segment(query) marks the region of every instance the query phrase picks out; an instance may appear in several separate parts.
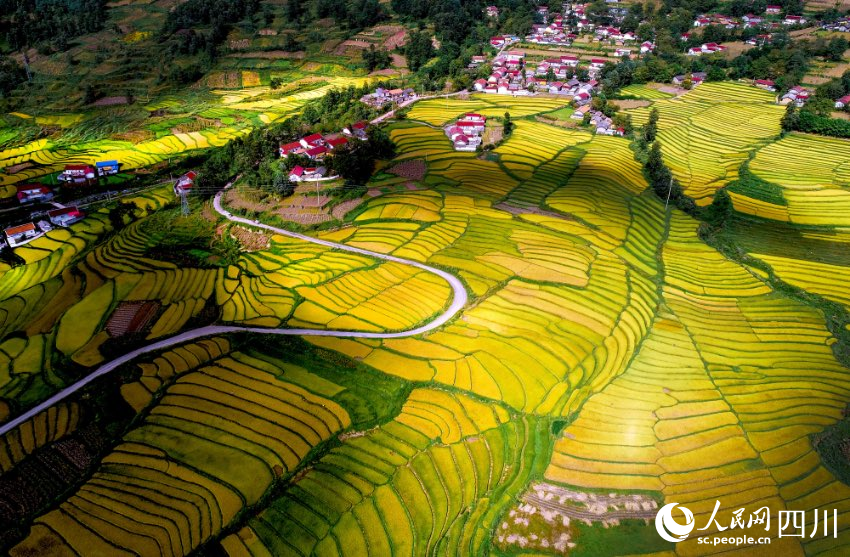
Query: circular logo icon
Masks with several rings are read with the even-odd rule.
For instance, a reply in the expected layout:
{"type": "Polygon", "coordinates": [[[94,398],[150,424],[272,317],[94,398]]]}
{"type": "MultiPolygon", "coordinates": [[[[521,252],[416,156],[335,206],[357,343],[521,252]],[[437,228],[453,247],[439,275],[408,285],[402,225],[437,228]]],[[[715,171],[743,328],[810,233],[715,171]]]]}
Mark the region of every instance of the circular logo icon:
{"type": "Polygon", "coordinates": [[[673,509],[677,507],[678,503],[669,503],[660,509],[656,516],[655,524],[658,534],[664,539],[671,542],[677,543],[685,540],[695,526],[695,522],[693,514],[689,509],[683,506],[679,507],[685,518],[685,524],[681,524],[674,519],[672,515],[673,509]]]}

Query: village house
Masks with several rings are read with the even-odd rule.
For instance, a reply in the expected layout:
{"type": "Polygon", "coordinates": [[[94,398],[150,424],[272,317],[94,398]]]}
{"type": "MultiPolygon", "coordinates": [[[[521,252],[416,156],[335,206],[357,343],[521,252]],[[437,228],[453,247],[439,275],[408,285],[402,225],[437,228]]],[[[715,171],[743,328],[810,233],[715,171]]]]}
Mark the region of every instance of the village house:
{"type": "Polygon", "coordinates": [[[623,48],[619,48],[615,49],[615,56],[620,57],[627,56],[627,57],[631,56],[632,51],[631,49],[623,48]]]}
{"type": "Polygon", "coordinates": [[[780,103],[785,104],[794,103],[795,106],[800,107],[804,106],[810,96],[810,92],[803,87],[798,85],[793,87],[781,97],[780,103]]]}
{"type": "Polygon", "coordinates": [[[766,8],[765,12],[766,14],[770,14],[772,15],[781,13],[782,9],[781,6],[777,5],[768,5],[766,8]]]}
{"type": "Polygon", "coordinates": [[[585,114],[590,111],[590,106],[591,105],[587,104],[576,109],[570,116],[571,119],[578,120],[583,120],[585,114]]]}
{"type": "Polygon", "coordinates": [[[96,169],[90,165],[67,165],[62,173],[57,177],[58,181],[74,184],[86,183],[96,178],[96,169]]]}
{"type": "Polygon", "coordinates": [[[846,95],[841,97],[835,101],[834,107],[838,109],[842,109],[847,108],[850,104],[850,95],[846,95]]]}
{"type": "Polygon", "coordinates": [[[120,170],[120,162],[113,160],[108,161],[100,161],[95,163],[95,168],[96,166],[98,176],[106,176],[118,174],[120,170]]]}
{"type": "Polygon", "coordinates": [[[20,184],[16,186],[17,191],[16,195],[17,199],[20,204],[25,204],[37,202],[45,202],[51,200],[54,196],[52,189],[46,186],[39,184],[20,184]]]}
{"type": "Polygon", "coordinates": [[[13,248],[23,245],[43,235],[43,233],[33,222],[24,224],[4,229],[7,240],[9,246],[13,248]]]}
{"type": "Polygon", "coordinates": [[[496,18],[499,17],[499,8],[496,6],[491,5],[486,7],[486,14],[488,17],[492,17],[496,18]]]}
{"type": "Polygon", "coordinates": [[[316,147],[320,147],[325,145],[325,140],[323,136],[319,133],[315,133],[304,137],[299,140],[299,142],[303,148],[308,150],[316,147]]]}
{"type": "Polygon", "coordinates": [[[337,138],[331,138],[326,140],[327,147],[332,150],[339,148],[347,144],[348,140],[344,137],[339,137],[337,138]]]}
{"type": "Polygon", "coordinates": [[[76,207],[65,207],[48,211],[47,215],[51,224],[61,227],[66,227],[81,220],[85,217],[85,214],[76,207]]]}
{"type": "Polygon", "coordinates": [[[303,154],[305,151],[305,149],[299,141],[283,144],[279,147],[280,157],[285,158],[290,155],[294,155],[303,154]]]}
{"type": "Polygon", "coordinates": [[[711,20],[706,17],[702,16],[704,17],[699,17],[694,21],[693,26],[696,27],[702,27],[707,26],[711,24],[711,20]]]}
{"type": "Polygon", "coordinates": [[[179,196],[190,191],[194,187],[196,178],[197,178],[197,173],[193,171],[189,171],[180,177],[177,181],[174,186],[174,193],[179,196]]]}
{"type": "Polygon", "coordinates": [[[328,147],[321,145],[306,150],[305,154],[312,159],[317,160],[322,160],[326,156],[329,151],[328,147]]]}
{"type": "Polygon", "coordinates": [[[746,27],[754,27],[762,24],[764,18],[752,14],[748,14],[741,17],[746,27]]]}
{"type": "Polygon", "coordinates": [[[561,63],[568,67],[575,68],[579,65],[579,60],[578,56],[570,55],[562,55],[560,58],[561,63]]]}
{"type": "Polygon", "coordinates": [[[655,50],[655,43],[648,41],[644,41],[640,46],[640,53],[643,54],[647,53],[652,52],[655,50]]]}
{"type": "Polygon", "coordinates": [[[596,71],[601,70],[607,62],[605,59],[597,59],[595,58],[590,60],[590,71],[596,71]]]}
{"type": "Polygon", "coordinates": [[[757,87],[768,91],[775,92],[776,90],[774,81],[765,79],[759,79],[754,81],[754,85],[757,87]]]}
{"type": "Polygon", "coordinates": [[[379,87],[374,92],[361,97],[361,101],[368,105],[378,108],[391,103],[397,104],[417,98],[417,95],[412,88],[400,89],[402,88],[390,89],[386,89],[379,87]]]}
{"type": "Polygon", "coordinates": [[[356,137],[359,139],[364,140],[369,139],[366,132],[367,126],[367,122],[360,121],[352,125],[343,128],[342,133],[349,136],[356,137]]]}
{"type": "Polygon", "coordinates": [[[476,113],[467,113],[452,125],[448,126],[445,130],[446,134],[452,142],[455,150],[460,151],[475,151],[482,141],[482,136],[486,126],[486,117],[476,113]]]}
{"type": "Polygon", "coordinates": [[[796,15],[786,15],[781,24],[788,26],[797,25],[802,25],[806,23],[806,19],[802,16],[796,15]]]}
{"type": "Polygon", "coordinates": [[[704,81],[706,77],[706,72],[694,72],[690,74],[681,74],[676,76],[671,80],[674,85],[680,86],[684,85],[689,77],[693,88],[696,87],[704,81]]]}
{"type": "Polygon", "coordinates": [[[322,166],[305,168],[299,165],[291,170],[288,177],[291,182],[297,182],[319,180],[325,177],[327,172],[326,168],[322,166]]]}

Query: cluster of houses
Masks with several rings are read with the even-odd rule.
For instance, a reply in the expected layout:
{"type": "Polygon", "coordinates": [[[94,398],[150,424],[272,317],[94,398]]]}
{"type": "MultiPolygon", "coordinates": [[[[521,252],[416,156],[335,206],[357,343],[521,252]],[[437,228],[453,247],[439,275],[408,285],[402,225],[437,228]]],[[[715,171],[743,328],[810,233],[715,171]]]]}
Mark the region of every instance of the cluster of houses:
{"type": "Polygon", "coordinates": [[[811,94],[806,88],[798,85],[793,87],[780,98],[780,104],[788,104],[793,103],[795,106],[800,107],[804,106],[809,99],[811,94]]]}
{"type": "Polygon", "coordinates": [[[529,86],[534,87],[536,80],[528,81],[524,64],[525,53],[515,51],[506,51],[496,56],[492,62],[492,72],[488,78],[475,81],[473,85],[476,91],[495,94],[525,95],[529,94],[529,86]]]}
{"type": "Polygon", "coordinates": [[[366,132],[367,124],[363,121],[343,128],[341,134],[324,135],[316,133],[303,137],[298,141],[280,145],[279,150],[280,157],[285,159],[290,155],[304,155],[315,161],[319,161],[334,150],[346,145],[349,141],[348,137],[366,140],[367,136],[366,132]]]}
{"type": "Polygon", "coordinates": [[[490,38],[490,45],[498,49],[504,48],[519,42],[520,38],[514,35],[498,35],[490,38]]]}
{"type": "Polygon", "coordinates": [[[578,36],[565,27],[565,20],[563,15],[559,14],[555,15],[551,22],[548,21],[548,7],[541,6],[540,8],[546,8],[546,16],[544,19],[545,23],[532,25],[531,32],[525,38],[526,42],[541,44],[563,46],[569,47],[578,36]]]}
{"type": "Polygon", "coordinates": [[[474,113],[467,113],[454,123],[446,127],[444,131],[452,142],[455,150],[460,151],[475,151],[482,142],[482,138],[486,125],[486,117],[480,114],[474,113]]]}
{"type": "Polygon", "coordinates": [[[713,42],[711,43],[705,43],[698,47],[693,47],[687,50],[687,56],[700,56],[704,54],[711,54],[725,51],[726,47],[713,42]]]}
{"type": "Polygon", "coordinates": [[[76,207],[62,207],[48,211],[37,223],[31,222],[6,228],[4,232],[6,243],[13,248],[24,245],[44,235],[55,227],[66,227],[83,219],[85,214],[76,207]]]}
{"type": "MultiPolygon", "coordinates": [[[[787,26],[802,25],[806,23],[806,19],[802,16],[796,15],[787,15],[780,21],[769,21],[763,16],[749,13],[743,16],[739,19],[734,17],[722,14],[704,14],[697,17],[693,23],[693,27],[706,27],[712,25],[721,25],[727,29],[748,28],[752,28],[764,26],[775,28],[782,26],[787,26]]],[[[780,6],[772,5],[768,5],[764,14],[771,15],[778,15],[782,10],[780,6]]]]}
{"type": "Polygon", "coordinates": [[[682,86],[686,84],[690,80],[691,88],[695,87],[699,85],[705,81],[707,75],[706,72],[693,72],[689,74],[683,74],[677,75],[672,79],[672,83],[677,86],[682,86]]]}
{"type": "Polygon", "coordinates": [[[380,108],[388,104],[400,104],[404,102],[417,99],[417,93],[411,88],[403,88],[387,89],[379,87],[374,92],[363,96],[360,100],[366,104],[376,108],[380,108]]]}
{"type": "Polygon", "coordinates": [[[827,23],[822,23],[821,28],[828,31],[841,32],[850,32],[850,16],[845,16],[835,21],[827,23]]]}
{"type": "Polygon", "coordinates": [[[57,176],[57,180],[67,185],[88,185],[100,177],[105,177],[120,173],[120,162],[113,160],[96,162],[94,166],[87,164],[78,164],[66,165],[61,173],[57,176]]]}
{"type": "Polygon", "coordinates": [[[591,96],[597,85],[597,81],[593,78],[608,61],[604,59],[591,59],[588,70],[591,79],[585,82],[574,79],[579,62],[578,56],[564,55],[543,60],[535,68],[525,67],[525,53],[517,51],[507,51],[495,57],[492,63],[492,74],[486,79],[478,79],[472,85],[477,92],[522,96],[541,92],[569,96],[573,96],[576,103],[583,104],[590,101],[591,96]]]}
{"type": "Polygon", "coordinates": [[[615,126],[612,119],[599,111],[592,110],[590,105],[585,105],[576,109],[570,117],[576,120],[584,120],[585,116],[589,114],[589,123],[592,128],[595,128],[597,134],[615,136],[622,136],[626,133],[624,128],[615,126]]]}

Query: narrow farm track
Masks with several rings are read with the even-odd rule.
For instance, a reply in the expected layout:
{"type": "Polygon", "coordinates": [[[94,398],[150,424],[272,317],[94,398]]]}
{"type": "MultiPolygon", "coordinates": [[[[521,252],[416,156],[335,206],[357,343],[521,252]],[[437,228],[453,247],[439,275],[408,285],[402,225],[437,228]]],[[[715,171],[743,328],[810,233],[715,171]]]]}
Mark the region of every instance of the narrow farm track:
{"type": "Polygon", "coordinates": [[[0,426],[0,435],[4,435],[51,407],[63,401],[94,381],[142,355],[155,352],[204,337],[230,333],[253,333],[297,336],[321,336],[351,338],[393,339],[413,336],[425,333],[440,327],[447,323],[467,304],[468,296],[465,288],[459,279],[446,272],[415,261],[319,239],[263,224],[233,215],[221,206],[221,196],[230,187],[232,182],[214,197],[214,209],[230,221],[264,229],[277,234],[336,249],[368,256],[387,261],[415,267],[440,277],[448,282],[452,289],[453,295],[451,304],[444,312],[424,325],[405,331],[384,333],[296,328],[269,328],[213,325],[189,330],[132,351],[101,366],[84,378],[70,385],[19,416],[0,426]]]}

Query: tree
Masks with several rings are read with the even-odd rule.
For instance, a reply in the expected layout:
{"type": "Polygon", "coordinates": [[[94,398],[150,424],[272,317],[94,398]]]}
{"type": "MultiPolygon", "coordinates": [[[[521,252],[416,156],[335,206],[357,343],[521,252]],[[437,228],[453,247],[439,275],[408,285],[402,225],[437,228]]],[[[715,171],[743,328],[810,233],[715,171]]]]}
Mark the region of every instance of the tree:
{"type": "Polygon", "coordinates": [[[657,108],[653,108],[650,112],[649,118],[647,122],[644,126],[642,132],[643,139],[648,143],[654,142],[657,136],[659,115],[657,108]]]}
{"type": "Polygon", "coordinates": [[[407,57],[408,65],[411,71],[417,71],[429,61],[434,56],[434,50],[431,38],[426,32],[414,32],[410,34],[409,40],[404,50],[407,57]]]}
{"type": "Polygon", "coordinates": [[[25,82],[27,78],[26,73],[22,67],[16,63],[13,59],[5,57],[0,57],[0,98],[6,97],[19,85],[25,82]]]}
{"type": "Polygon", "coordinates": [[[389,67],[391,64],[391,58],[388,52],[382,49],[376,49],[374,45],[370,45],[368,50],[363,52],[363,61],[364,65],[369,72],[389,67]]]}
{"type": "Polygon", "coordinates": [[[270,79],[270,88],[273,90],[277,90],[281,88],[283,81],[281,78],[277,77],[270,79]]]}
{"type": "Polygon", "coordinates": [[[504,115],[503,137],[507,138],[512,132],[515,126],[511,119],[510,113],[506,111],[504,115]]]}

